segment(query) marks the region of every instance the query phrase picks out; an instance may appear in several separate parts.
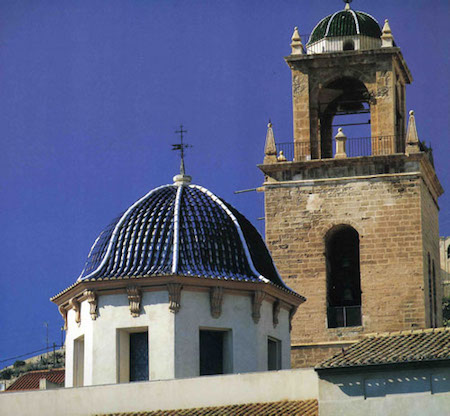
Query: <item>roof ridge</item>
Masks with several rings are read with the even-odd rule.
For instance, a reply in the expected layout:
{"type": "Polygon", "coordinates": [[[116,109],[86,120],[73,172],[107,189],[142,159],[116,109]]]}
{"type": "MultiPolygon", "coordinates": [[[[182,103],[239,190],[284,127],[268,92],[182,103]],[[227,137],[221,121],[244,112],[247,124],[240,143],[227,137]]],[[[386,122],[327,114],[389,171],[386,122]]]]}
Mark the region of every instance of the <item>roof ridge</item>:
{"type": "Polygon", "coordinates": [[[49,372],[56,371],[65,371],[65,368],[63,367],[59,368],[47,369],[36,370],[26,371],[28,372],[21,374],[23,375],[39,373],[49,372]]]}
{"type": "Polygon", "coordinates": [[[389,332],[377,332],[365,334],[362,336],[365,338],[380,338],[392,336],[402,336],[418,334],[435,333],[450,331],[450,327],[441,327],[437,328],[427,328],[412,330],[395,331],[389,332]]]}

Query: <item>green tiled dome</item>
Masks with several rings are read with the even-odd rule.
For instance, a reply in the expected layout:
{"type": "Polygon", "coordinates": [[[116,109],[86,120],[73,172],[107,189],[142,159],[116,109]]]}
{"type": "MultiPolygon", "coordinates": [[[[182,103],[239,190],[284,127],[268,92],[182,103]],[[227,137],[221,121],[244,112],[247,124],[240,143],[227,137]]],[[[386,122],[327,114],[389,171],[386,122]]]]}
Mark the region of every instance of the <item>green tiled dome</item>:
{"type": "Polygon", "coordinates": [[[376,19],[366,13],[349,9],[340,11],[326,17],[319,22],[314,29],[310,37],[308,44],[310,44],[325,38],[343,36],[362,35],[375,38],[380,38],[382,34],[380,27],[376,19]]]}

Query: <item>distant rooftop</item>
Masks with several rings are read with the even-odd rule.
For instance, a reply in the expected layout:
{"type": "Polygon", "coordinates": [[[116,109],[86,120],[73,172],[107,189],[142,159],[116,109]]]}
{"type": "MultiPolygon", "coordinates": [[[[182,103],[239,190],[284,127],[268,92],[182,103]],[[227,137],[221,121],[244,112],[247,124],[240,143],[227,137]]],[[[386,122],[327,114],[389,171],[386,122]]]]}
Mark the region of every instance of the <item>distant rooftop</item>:
{"type": "Polygon", "coordinates": [[[16,391],[35,390],[39,390],[40,379],[45,379],[50,382],[59,385],[63,385],[65,380],[65,370],[63,367],[62,369],[40,370],[32,371],[25,374],[21,376],[12,384],[8,387],[6,391],[16,391]]]}

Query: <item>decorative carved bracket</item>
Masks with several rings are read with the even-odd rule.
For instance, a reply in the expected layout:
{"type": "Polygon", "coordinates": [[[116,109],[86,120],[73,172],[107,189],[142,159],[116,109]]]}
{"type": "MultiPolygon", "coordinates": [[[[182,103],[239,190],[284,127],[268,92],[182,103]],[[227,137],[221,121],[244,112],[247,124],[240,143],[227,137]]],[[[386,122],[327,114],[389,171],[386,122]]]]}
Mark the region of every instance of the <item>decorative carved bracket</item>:
{"type": "Polygon", "coordinates": [[[279,314],[281,307],[281,302],[278,298],[273,304],[273,324],[274,328],[278,325],[279,321],[279,314]]]}
{"type": "Polygon", "coordinates": [[[67,311],[61,304],[58,309],[64,321],[64,330],[67,330],[67,311]]]}
{"type": "Polygon", "coordinates": [[[260,312],[262,303],[265,297],[265,292],[261,291],[262,290],[258,290],[254,292],[254,293],[252,301],[252,317],[256,325],[259,321],[261,316],[260,312]]]}
{"type": "Polygon", "coordinates": [[[289,330],[291,333],[292,327],[292,320],[298,308],[298,305],[297,307],[293,307],[290,309],[289,316],[289,330]]]}
{"type": "Polygon", "coordinates": [[[176,313],[180,310],[181,304],[180,306],[181,298],[181,291],[182,287],[181,284],[175,283],[168,283],[167,286],[169,297],[169,308],[171,312],[176,313]]]}
{"type": "Polygon", "coordinates": [[[140,314],[140,310],[142,295],[140,290],[139,287],[135,286],[128,286],[127,288],[127,292],[129,304],[130,312],[133,317],[138,317],[140,314]]]}
{"type": "Polygon", "coordinates": [[[97,310],[98,306],[98,300],[97,296],[95,292],[90,290],[86,290],[84,293],[90,306],[90,313],[92,320],[96,320],[98,316],[97,310]]]}
{"type": "Polygon", "coordinates": [[[212,287],[210,293],[210,302],[211,314],[213,318],[219,318],[222,312],[223,294],[223,288],[221,287],[212,287]]]}
{"type": "Polygon", "coordinates": [[[75,321],[80,327],[81,321],[81,312],[80,303],[76,298],[72,298],[69,302],[69,306],[73,308],[75,312],[75,321]]]}

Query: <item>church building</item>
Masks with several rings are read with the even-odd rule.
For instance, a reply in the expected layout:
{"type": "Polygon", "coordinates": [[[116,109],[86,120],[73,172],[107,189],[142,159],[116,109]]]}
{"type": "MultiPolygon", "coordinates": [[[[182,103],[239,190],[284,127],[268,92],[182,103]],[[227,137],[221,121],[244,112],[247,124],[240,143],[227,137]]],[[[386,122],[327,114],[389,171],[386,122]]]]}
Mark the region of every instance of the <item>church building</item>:
{"type": "MultiPolygon", "coordinates": [[[[14,414],[29,414],[30,402],[48,415],[141,414],[146,416],[243,414],[253,416],[280,414],[303,416],[428,414],[446,415],[450,406],[450,328],[443,328],[441,302],[442,295],[438,216],[438,197],[444,192],[435,171],[432,152],[419,138],[414,112],[406,109],[406,87],[413,79],[387,19],[382,27],[373,16],[353,9],[348,0],[344,8],[320,20],[307,38],[295,27],[286,62],[292,74],[293,142],[277,142],[274,125],[268,124],[263,163],[258,166],[265,178],[259,189],[265,197],[265,242],[253,225],[238,210],[211,191],[195,184],[185,172],[181,132],[181,168],[172,183],[152,189],[111,222],[95,240],[81,274],[72,285],[50,299],[57,305],[66,328],[65,390],[0,395],[0,406],[14,414]],[[350,137],[350,125],[368,129],[365,136],[350,137]]],[[[443,241],[445,251],[450,253],[449,241],[443,241]]]]}

